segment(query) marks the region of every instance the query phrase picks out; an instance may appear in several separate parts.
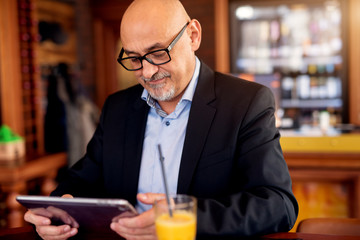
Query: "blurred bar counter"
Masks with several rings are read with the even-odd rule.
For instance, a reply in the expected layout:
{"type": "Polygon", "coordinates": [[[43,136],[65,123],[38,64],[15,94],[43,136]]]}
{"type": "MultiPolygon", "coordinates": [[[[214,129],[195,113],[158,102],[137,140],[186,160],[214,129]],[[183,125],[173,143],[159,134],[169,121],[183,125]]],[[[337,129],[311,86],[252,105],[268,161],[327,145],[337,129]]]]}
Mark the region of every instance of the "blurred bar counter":
{"type": "Polygon", "coordinates": [[[25,223],[23,217],[25,210],[15,199],[18,194],[33,194],[34,189],[40,189],[40,195],[49,195],[51,191],[53,191],[57,184],[56,179],[59,169],[67,166],[67,155],[63,152],[34,157],[27,156],[24,160],[12,165],[0,165],[0,193],[2,193],[5,198],[5,214],[1,216],[0,220],[1,222],[1,227],[6,227],[11,228],[24,226],[25,223]]]}
{"type": "Polygon", "coordinates": [[[299,221],[306,218],[313,217],[353,217],[360,218],[360,132],[352,133],[328,135],[324,135],[314,132],[309,135],[300,134],[296,132],[282,131],[281,143],[283,150],[285,159],[288,165],[292,180],[292,184],[293,191],[299,203],[299,216],[294,228],[295,230],[299,221]]]}
{"type": "Polygon", "coordinates": [[[283,133],[280,141],[284,152],[313,152],[336,153],[356,153],[360,154],[360,133],[351,133],[335,135],[327,135],[307,136],[287,133],[283,133]]]}

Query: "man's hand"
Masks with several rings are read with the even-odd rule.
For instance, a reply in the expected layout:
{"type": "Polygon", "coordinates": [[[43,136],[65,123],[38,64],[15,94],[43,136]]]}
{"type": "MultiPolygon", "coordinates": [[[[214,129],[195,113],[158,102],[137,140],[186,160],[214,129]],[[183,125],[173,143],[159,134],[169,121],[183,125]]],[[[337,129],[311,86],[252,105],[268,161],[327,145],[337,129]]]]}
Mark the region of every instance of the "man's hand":
{"type": "MultiPolygon", "coordinates": [[[[30,210],[29,210],[25,213],[24,217],[25,221],[26,221],[35,225],[36,226],[36,230],[40,237],[46,240],[58,240],[67,239],[77,234],[78,230],[76,227],[70,227],[72,226],[65,224],[66,225],[56,226],[51,225],[51,222],[50,217],[46,217],[42,216],[36,214],[30,210]]],[[[66,194],[61,197],[68,197],[72,198],[72,196],[68,194],[66,194]]]]}
{"type": "MultiPolygon", "coordinates": [[[[111,229],[120,235],[128,240],[134,240],[143,239],[150,240],[157,239],[155,229],[155,215],[153,208],[135,217],[125,218],[120,219],[116,222],[111,223],[111,229]]],[[[164,194],[147,193],[143,194],[138,194],[137,197],[140,202],[147,204],[154,204],[155,200],[159,199],[164,197],[164,194]]]]}

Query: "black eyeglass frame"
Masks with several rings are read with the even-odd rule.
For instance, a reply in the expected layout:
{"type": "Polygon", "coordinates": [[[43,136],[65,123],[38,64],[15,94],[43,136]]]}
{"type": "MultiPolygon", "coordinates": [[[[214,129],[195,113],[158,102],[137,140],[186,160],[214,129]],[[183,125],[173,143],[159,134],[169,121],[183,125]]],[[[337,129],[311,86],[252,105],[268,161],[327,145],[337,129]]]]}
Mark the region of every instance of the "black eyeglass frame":
{"type": "Polygon", "coordinates": [[[117,62],[123,66],[126,70],[131,71],[135,71],[139,70],[143,68],[143,63],[142,63],[144,59],[150,63],[154,65],[162,65],[167,63],[171,61],[171,57],[169,52],[171,51],[171,50],[181,37],[185,31],[190,22],[187,22],[181,30],[167,48],[161,49],[160,49],[146,53],[145,55],[138,57],[129,57],[123,58],[124,51],[123,47],[121,50],[117,59],[117,62]],[[155,63],[150,59],[145,56],[147,56],[151,54],[153,54],[160,51],[164,51],[168,54],[169,60],[162,63],[155,63]],[[126,60],[129,59],[137,59],[140,61],[141,67],[134,69],[128,69],[122,62],[122,60],[126,60]]]}

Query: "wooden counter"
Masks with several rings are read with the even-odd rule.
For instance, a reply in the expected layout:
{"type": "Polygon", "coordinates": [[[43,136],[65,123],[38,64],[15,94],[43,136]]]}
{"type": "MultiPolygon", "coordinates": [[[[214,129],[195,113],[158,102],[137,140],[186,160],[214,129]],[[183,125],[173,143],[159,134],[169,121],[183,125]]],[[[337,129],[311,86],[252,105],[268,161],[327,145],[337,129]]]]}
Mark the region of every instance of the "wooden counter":
{"type": "MultiPolygon", "coordinates": [[[[303,219],[311,217],[360,217],[360,134],[345,134],[337,136],[315,136],[311,137],[299,136],[288,136],[282,137],[281,142],[285,159],[288,165],[293,184],[293,191],[299,203],[299,215],[297,223],[303,219]]],[[[292,229],[296,229],[297,225],[292,229]]]]}
{"type": "MultiPolygon", "coordinates": [[[[278,240],[282,239],[286,240],[357,240],[360,238],[357,236],[352,236],[334,235],[316,234],[300,233],[278,232],[280,233],[275,233],[262,236],[248,238],[238,237],[239,238],[231,237],[233,238],[221,237],[213,238],[209,237],[205,238],[196,238],[200,240],[203,239],[209,240],[207,239],[219,239],[224,240],[229,239],[234,240],[238,239],[239,240],[249,239],[256,240],[278,240]]],[[[37,235],[34,230],[30,225],[25,227],[8,229],[0,231],[0,239],[13,240],[24,240],[22,239],[30,240],[34,240],[38,239],[37,235]]],[[[90,240],[95,239],[100,239],[105,240],[109,239],[113,240],[114,238],[112,236],[108,236],[100,233],[99,234],[95,234],[89,235],[86,239],[90,240]]],[[[122,239],[121,237],[116,239],[122,239]]]]}
{"type": "Polygon", "coordinates": [[[280,141],[283,148],[284,152],[314,152],[337,153],[355,153],[360,154],[360,134],[344,134],[332,136],[304,136],[295,134],[289,135],[291,134],[284,134],[280,141]]]}
{"type": "Polygon", "coordinates": [[[24,225],[23,218],[24,210],[15,199],[18,194],[26,194],[28,190],[27,184],[31,181],[37,179],[42,179],[41,191],[43,195],[49,195],[52,190],[57,186],[54,180],[57,175],[57,172],[59,168],[66,166],[67,162],[67,158],[65,153],[59,153],[28,159],[21,164],[12,166],[0,166],[0,188],[6,195],[6,205],[9,210],[9,213],[7,217],[7,227],[19,227],[24,225]]]}

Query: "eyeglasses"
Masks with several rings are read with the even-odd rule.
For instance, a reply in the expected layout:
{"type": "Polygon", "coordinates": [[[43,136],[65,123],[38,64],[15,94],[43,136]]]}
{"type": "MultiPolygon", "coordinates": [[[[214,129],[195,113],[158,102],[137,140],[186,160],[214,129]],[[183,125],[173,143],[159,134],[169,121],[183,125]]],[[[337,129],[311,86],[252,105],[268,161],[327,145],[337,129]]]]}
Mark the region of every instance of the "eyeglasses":
{"type": "Polygon", "coordinates": [[[146,54],[142,56],[138,57],[127,57],[123,58],[124,53],[124,49],[122,48],[118,57],[117,60],[126,70],[131,71],[135,71],[143,68],[143,64],[142,63],[144,59],[150,63],[154,65],[161,65],[167,63],[171,61],[171,58],[169,53],[174,46],[176,44],[183,34],[189,23],[188,21],[185,25],[174,39],[169,45],[166,49],[161,49],[149,52],[146,54]]]}

